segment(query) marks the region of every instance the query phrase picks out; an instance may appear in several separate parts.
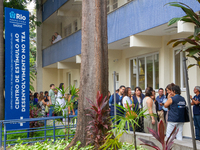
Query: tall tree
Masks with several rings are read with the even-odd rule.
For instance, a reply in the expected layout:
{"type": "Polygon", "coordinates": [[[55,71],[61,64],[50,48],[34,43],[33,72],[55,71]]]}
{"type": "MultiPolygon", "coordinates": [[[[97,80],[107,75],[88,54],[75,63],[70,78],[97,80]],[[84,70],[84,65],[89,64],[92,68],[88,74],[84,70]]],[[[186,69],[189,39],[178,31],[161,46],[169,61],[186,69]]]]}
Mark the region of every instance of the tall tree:
{"type": "Polygon", "coordinates": [[[3,30],[3,0],[0,0],[0,120],[3,120],[4,118],[4,94],[3,96],[4,92],[4,45],[3,30]]]}
{"type": "Polygon", "coordinates": [[[78,119],[77,124],[76,133],[71,143],[65,148],[68,149],[72,146],[76,144],[77,141],[81,141],[81,146],[85,146],[87,142],[87,135],[86,128],[91,118],[85,115],[89,113],[86,109],[89,105],[86,99],[87,97],[91,100],[96,103],[96,95],[98,90],[104,95],[102,96],[107,96],[108,92],[108,55],[107,32],[107,19],[106,0],[82,0],[82,38],[81,61],[81,68],[80,91],[79,101],[78,114],[78,119]]]}

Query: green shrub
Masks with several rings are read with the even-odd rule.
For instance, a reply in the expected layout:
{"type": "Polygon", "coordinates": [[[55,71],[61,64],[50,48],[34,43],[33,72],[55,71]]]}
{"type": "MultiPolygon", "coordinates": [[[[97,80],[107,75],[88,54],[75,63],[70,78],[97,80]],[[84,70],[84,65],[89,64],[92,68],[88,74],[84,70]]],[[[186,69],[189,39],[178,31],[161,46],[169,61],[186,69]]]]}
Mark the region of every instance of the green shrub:
{"type": "MultiPolygon", "coordinates": [[[[22,141],[20,144],[17,144],[13,147],[11,147],[11,150],[64,150],[69,143],[70,141],[61,140],[57,140],[54,144],[53,141],[53,140],[49,141],[46,141],[42,143],[38,142],[32,145],[30,145],[26,144],[22,145],[22,141]]],[[[9,146],[8,148],[10,148],[9,146]]]]}
{"type": "MultiPolygon", "coordinates": [[[[9,147],[7,148],[11,148],[11,150],[64,150],[66,147],[71,141],[71,140],[66,141],[64,140],[58,140],[54,143],[53,144],[53,140],[49,141],[46,141],[42,143],[40,143],[38,142],[32,145],[30,145],[26,144],[22,145],[22,141],[20,144],[17,144],[13,147],[9,147]]],[[[83,147],[80,148],[81,143],[79,140],[76,145],[70,148],[70,150],[93,150],[94,148],[94,146],[90,146],[90,145],[83,147]]],[[[123,143],[121,148],[118,150],[131,150],[135,148],[135,146],[131,144],[125,143],[123,143]]],[[[140,150],[147,150],[147,149],[140,147],[142,146],[137,146],[137,149],[140,150]]],[[[17,140],[20,141],[20,139],[17,140]]],[[[112,149],[107,149],[110,150],[112,149]]]]}

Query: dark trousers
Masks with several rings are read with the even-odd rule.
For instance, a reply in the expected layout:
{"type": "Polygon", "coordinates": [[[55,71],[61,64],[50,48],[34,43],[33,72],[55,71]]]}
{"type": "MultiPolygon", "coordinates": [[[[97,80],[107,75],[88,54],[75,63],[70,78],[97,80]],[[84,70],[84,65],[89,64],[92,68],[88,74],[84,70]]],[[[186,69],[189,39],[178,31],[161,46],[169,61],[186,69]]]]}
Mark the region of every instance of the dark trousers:
{"type": "Polygon", "coordinates": [[[144,132],[144,117],[140,117],[138,121],[139,126],[136,126],[136,132],[144,132]]]}
{"type": "Polygon", "coordinates": [[[164,118],[166,124],[167,122],[166,118],[167,112],[167,111],[164,111],[164,118]]]}
{"type": "Polygon", "coordinates": [[[196,139],[199,140],[200,140],[200,115],[194,115],[194,121],[195,131],[196,139]]]}

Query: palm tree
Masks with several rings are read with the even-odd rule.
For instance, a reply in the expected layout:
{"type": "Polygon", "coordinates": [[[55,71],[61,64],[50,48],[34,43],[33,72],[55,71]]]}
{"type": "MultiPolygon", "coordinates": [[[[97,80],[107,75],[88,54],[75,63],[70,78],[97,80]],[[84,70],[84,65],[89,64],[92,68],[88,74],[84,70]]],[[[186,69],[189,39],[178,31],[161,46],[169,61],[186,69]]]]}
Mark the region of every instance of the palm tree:
{"type": "Polygon", "coordinates": [[[4,89],[4,45],[3,30],[3,0],[0,0],[0,120],[3,120],[4,118],[4,95],[3,97],[4,89]]]}

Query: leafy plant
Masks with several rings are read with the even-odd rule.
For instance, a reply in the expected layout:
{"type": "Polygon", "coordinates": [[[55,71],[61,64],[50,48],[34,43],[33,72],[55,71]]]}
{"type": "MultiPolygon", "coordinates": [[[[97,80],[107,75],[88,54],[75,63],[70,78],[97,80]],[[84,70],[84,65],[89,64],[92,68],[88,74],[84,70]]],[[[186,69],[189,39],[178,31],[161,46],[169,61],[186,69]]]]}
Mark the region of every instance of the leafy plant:
{"type": "Polygon", "coordinates": [[[80,147],[81,143],[82,142],[78,141],[75,146],[71,147],[70,150],[90,150],[94,149],[94,146],[90,146],[90,145],[84,147],[80,147]]]}
{"type": "MultiPolygon", "coordinates": [[[[41,112],[41,108],[36,107],[38,106],[30,105],[30,118],[38,118],[42,116],[43,115],[39,112],[41,112]]],[[[44,123],[43,123],[39,121],[31,121],[30,124],[30,128],[32,128],[44,126],[44,123]]],[[[31,134],[34,134],[34,132],[31,132],[31,134]]]]}
{"type": "MultiPolygon", "coordinates": [[[[123,107],[124,106],[118,105],[116,104],[117,107],[116,108],[120,111],[125,112],[125,117],[122,115],[118,115],[115,117],[112,118],[113,122],[119,122],[119,124],[113,125],[113,129],[109,132],[109,134],[106,138],[106,140],[104,144],[99,148],[104,150],[109,149],[120,149],[123,147],[121,142],[119,142],[120,137],[126,132],[127,133],[126,129],[127,130],[130,131],[132,128],[134,132],[133,131],[134,145],[138,145],[137,144],[136,141],[136,137],[135,130],[136,126],[139,126],[138,122],[140,118],[140,117],[144,117],[148,116],[143,114],[148,110],[137,110],[136,107],[134,109],[133,106],[132,107],[132,109],[127,102],[127,108],[123,107]],[[114,136],[115,133],[115,138],[114,136]]],[[[138,147],[134,146],[134,149],[138,149],[136,148],[138,147]]]]}
{"type": "MultiPolygon", "coordinates": [[[[138,107],[134,106],[136,107],[130,107],[128,103],[127,104],[127,108],[124,107],[120,105],[117,105],[118,108],[122,110],[123,108],[123,110],[126,114],[125,118],[124,116],[115,116],[117,117],[113,119],[117,122],[119,122],[119,124],[116,124],[114,127],[113,132],[117,134],[123,133],[126,132],[127,134],[126,128],[129,132],[132,128],[133,129],[133,133],[134,145],[138,145],[137,144],[136,141],[136,137],[135,130],[137,126],[139,126],[138,122],[141,117],[145,117],[149,115],[147,113],[146,115],[144,114],[147,110],[148,109],[144,110],[135,109],[138,107]]],[[[135,150],[137,150],[137,147],[135,146],[135,150]]]]}
{"type": "MultiPolygon", "coordinates": [[[[68,119],[68,128],[69,126],[69,120],[70,120],[69,116],[70,114],[66,112],[67,111],[66,108],[73,108],[73,104],[75,100],[76,97],[78,97],[78,92],[80,91],[76,88],[74,87],[76,86],[71,86],[71,95],[71,99],[67,99],[65,96],[66,92],[67,92],[68,88],[64,89],[64,86],[62,86],[62,89],[60,89],[57,87],[56,87],[58,91],[60,91],[63,96],[58,98],[63,99],[65,100],[65,104],[66,105],[62,106],[58,104],[55,108],[55,112],[58,113],[62,112],[62,110],[66,110],[65,111],[64,115],[63,115],[65,119],[65,139],[67,140],[66,136],[67,132],[66,134],[67,131],[66,126],[67,128],[66,124],[67,117],[68,119]],[[73,97],[75,98],[72,99],[72,97],[73,97]]],[[[68,140],[69,138],[69,129],[68,131],[68,140]]],[[[61,123],[63,123],[62,121],[61,123]]]]}
{"type": "MultiPolygon", "coordinates": [[[[123,147],[118,150],[131,150],[135,149],[135,145],[130,144],[126,143],[123,143],[122,146],[123,147]]],[[[148,150],[146,149],[141,146],[137,146],[137,149],[140,150],[148,150]]]]}
{"type": "Polygon", "coordinates": [[[106,135],[108,136],[104,139],[106,140],[104,144],[100,147],[100,149],[105,150],[109,149],[113,150],[114,149],[115,150],[121,148],[122,148],[122,142],[121,144],[120,139],[123,134],[124,133],[117,134],[114,138],[114,133],[112,132],[111,131],[109,135],[106,135]]]}
{"type": "Polygon", "coordinates": [[[49,141],[45,141],[42,143],[38,142],[32,145],[24,144],[25,145],[21,144],[24,142],[19,139],[17,140],[21,141],[20,144],[17,144],[13,147],[9,146],[7,147],[12,149],[10,150],[37,150],[35,149],[44,150],[57,150],[55,149],[64,150],[66,148],[66,144],[67,146],[70,142],[70,140],[68,141],[60,140],[56,140],[54,144],[53,141],[54,140],[49,141]]]}
{"type": "Polygon", "coordinates": [[[30,87],[29,87],[31,91],[35,91],[33,84],[34,80],[35,82],[36,77],[33,70],[30,69],[30,73],[29,71],[30,74],[29,79],[30,77],[29,83],[30,81],[30,87]]]}
{"type": "Polygon", "coordinates": [[[90,141],[86,144],[90,143],[94,144],[94,145],[96,149],[100,147],[104,142],[107,135],[107,133],[111,124],[110,125],[110,120],[108,116],[109,116],[109,110],[107,109],[106,108],[108,104],[106,97],[103,100],[103,95],[99,93],[101,92],[99,90],[97,93],[96,99],[96,103],[87,98],[88,101],[91,106],[91,107],[87,109],[91,113],[87,114],[88,117],[89,115],[92,119],[87,127],[88,137],[88,141],[90,141]]]}
{"type": "MultiPolygon", "coordinates": [[[[192,45],[188,47],[183,49],[183,50],[178,51],[178,53],[182,51],[185,51],[189,53],[189,54],[186,56],[191,57],[197,61],[197,64],[191,64],[187,67],[189,68],[196,65],[200,67],[200,31],[200,15],[195,13],[194,10],[187,5],[183,3],[179,2],[171,2],[166,4],[166,5],[172,6],[180,8],[184,11],[186,15],[182,17],[176,18],[171,19],[168,23],[169,26],[179,21],[182,21],[186,23],[191,23],[195,25],[194,32],[194,34],[185,38],[182,38],[174,39],[168,42],[168,45],[172,43],[173,43],[172,47],[176,47],[181,44],[184,45],[188,44],[192,45]]],[[[199,0],[198,0],[199,4],[200,2],[199,0]]]]}
{"type": "MultiPolygon", "coordinates": [[[[156,139],[158,141],[162,144],[162,150],[170,150],[172,149],[172,144],[174,143],[173,141],[175,138],[178,132],[178,129],[176,129],[176,126],[173,130],[166,142],[165,141],[164,124],[162,120],[161,120],[158,125],[158,132],[155,131],[155,130],[148,128],[149,131],[156,139]]],[[[146,145],[156,149],[157,150],[161,150],[159,147],[152,142],[145,139],[140,138],[138,139],[144,143],[144,144],[141,145],[146,145]]]]}
{"type": "MultiPolygon", "coordinates": [[[[9,146],[6,148],[10,148],[12,150],[37,150],[35,149],[44,150],[64,150],[66,147],[71,141],[71,139],[67,141],[63,140],[56,140],[54,144],[53,141],[54,140],[42,142],[43,143],[39,142],[38,142],[34,144],[30,145],[26,144],[22,145],[23,141],[22,142],[20,138],[17,140],[21,143],[14,146],[13,147],[9,146]]],[[[70,146],[70,150],[93,150],[94,148],[94,146],[90,146],[90,145],[84,147],[80,147],[81,142],[79,141],[78,141],[75,146],[71,147],[70,146]]],[[[135,146],[131,144],[126,143],[122,143],[121,142],[122,146],[119,150],[130,150],[134,149],[135,146]]],[[[141,147],[142,146],[137,146],[138,150],[147,150],[141,147]]],[[[111,148],[107,149],[108,150],[111,148]]]]}

